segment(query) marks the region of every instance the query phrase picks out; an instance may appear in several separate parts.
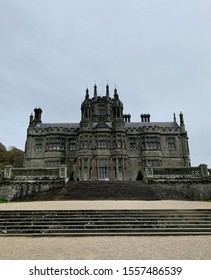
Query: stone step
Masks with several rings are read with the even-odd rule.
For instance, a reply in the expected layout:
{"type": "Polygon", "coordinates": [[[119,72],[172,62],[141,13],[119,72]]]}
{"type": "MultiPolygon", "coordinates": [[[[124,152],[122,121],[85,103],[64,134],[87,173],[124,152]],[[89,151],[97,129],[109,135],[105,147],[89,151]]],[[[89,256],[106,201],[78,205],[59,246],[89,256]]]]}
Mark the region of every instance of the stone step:
{"type": "Polygon", "coordinates": [[[59,236],[112,235],[159,235],[204,234],[211,234],[211,209],[195,209],[185,210],[153,209],[151,210],[58,210],[14,211],[0,211],[0,236],[59,236]]]}
{"type": "Polygon", "coordinates": [[[67,184],[63,187],[59,187],[46,192],[38,193],[32,197],[28,197],[23,200],[27,201],[31,201],[42,200],[40,201],[49,200],[159,200],[159,198],[149,185],[146,185],[145,183],[137,181],[134,182],[130,181],[112,182],[102,181],[103,182],[96,181],[92,182],[88,181],[86,182],[71,182],[67,184]]]}

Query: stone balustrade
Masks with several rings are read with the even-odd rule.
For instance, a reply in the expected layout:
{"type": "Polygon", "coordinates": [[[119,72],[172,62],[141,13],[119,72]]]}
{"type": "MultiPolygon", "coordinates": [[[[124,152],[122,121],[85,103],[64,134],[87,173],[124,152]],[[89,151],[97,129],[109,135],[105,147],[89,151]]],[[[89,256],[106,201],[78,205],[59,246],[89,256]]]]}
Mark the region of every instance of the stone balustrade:
{"type": "Polygon", "coordinates": [[[145,170],[145,174],[144,178],[146,182],[152,181],[156,182],[175,181],[175,182],[182,181],[197,181],[210,180],[211,178],[211,173],[209,169],[208,171],[207,165],[203,164],[202,164],[198,166],[200,167],[182,167],[178,168],[156,167],[146,167],[145,170]]]}
{"type": "Polygon", "coordinates": [[[5,167],[3,175],[3,179],[16,180],[24,181],[33,180],[41,180],[46,179],[44,180],[61,179],[67,179],[67,169],[65,165],[63,165],[58,168],[14,168],[11,166],[7,166],[5,167]]]}

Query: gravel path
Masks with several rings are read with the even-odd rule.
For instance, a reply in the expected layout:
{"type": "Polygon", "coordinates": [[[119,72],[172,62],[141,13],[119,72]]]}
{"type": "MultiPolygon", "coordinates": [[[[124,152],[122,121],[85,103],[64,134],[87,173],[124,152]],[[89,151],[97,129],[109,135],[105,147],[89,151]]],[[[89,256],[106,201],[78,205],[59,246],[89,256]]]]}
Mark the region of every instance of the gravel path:
{"type": "Polygon", "coordinates": [[[189,201],[164,200],[152,201],[108,201],[106,200],[98,201],[46,201],[38,202],[40,201],[32,202],[16,202],[4,203],[0,204],[0,210],[42,210],[69,210],[74,209],[78,210],[83,209],[143,209],[211,209],[211,202],[189,201]]]}
{"type": "MultiPolygon", "coordinates": [[[[8,237],[0,237],[1,246],[0,255],[0,259],[9,260],[28,260],[32,259],[43,260],[61,260],[65,259],[80,260],[93,260],[97,259],[112,260],[118,260],[148,259],[155,260],[172,259],[176,260],[180,259],[199,260],[211,260],[211,236],[166,236],[162,237],[158,236],[143,236],[139,237],[131,236],[116,236],[110,237],[103,236],[99,237],[8,237]]],[[[171,201],[51,201],[45,202],[31,202],[21,203],[17,202],[0,204],[0,210],[27,210],[43,209],[48,210],[53,209],[57,210],[70,209],[211,209],[211,203],[205,202],[171,201]]]]}

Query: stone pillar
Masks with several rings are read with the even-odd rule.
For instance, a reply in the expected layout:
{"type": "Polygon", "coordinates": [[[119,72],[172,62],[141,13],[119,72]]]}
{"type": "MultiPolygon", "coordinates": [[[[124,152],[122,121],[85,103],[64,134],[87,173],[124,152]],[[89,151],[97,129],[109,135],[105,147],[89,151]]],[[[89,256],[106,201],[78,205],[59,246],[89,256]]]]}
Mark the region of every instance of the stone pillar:
{"type": "Polygon", "coordinates": [[[209,173],[208,168],[206,164],[201,164],[199,165],[200,171],[200,172],[202,179],[205,179],[209,177],[209,173]]]}
{"type": "Polygon", "coordinates": [[[67,179],[67,169],[66,165],[61,165],[59,171],[59,178],[66,179],[67,179]]]}
{"type": "Polygon", "coordinates": [[[9,165],[5,167],[4,172],[4,178],[7,179],[11,179],[12,175],[12,167],[13,166],[9,165]]]}
{"type": "Polygon", "coordinates": [[[146,183],[148,179],[153,179],[154,176],[153,171],[153,167],[145,167],[144,172],[145,170],[144,175],[144,179],[146,183]]]}

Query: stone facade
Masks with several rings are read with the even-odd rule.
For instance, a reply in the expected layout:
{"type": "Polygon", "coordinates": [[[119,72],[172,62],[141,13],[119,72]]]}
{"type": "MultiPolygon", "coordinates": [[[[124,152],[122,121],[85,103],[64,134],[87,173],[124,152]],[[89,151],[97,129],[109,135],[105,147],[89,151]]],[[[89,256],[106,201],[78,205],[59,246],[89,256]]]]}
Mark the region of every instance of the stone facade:
{"type": "Polygon", "coordinates": [[[56,167],[66,164],[69,178],[77,180],[136,180],[138,173],[143,173],[146,167],[160,166],[161,167],[190,167],[190,160],[187,135],[182,112],[179,116],[180,122],[177,123],[175,113],[172,122],[150,122],[150,114],[141,114],[140,118],[140,122],[131,122],[131,115],[123,113],[123,104],[120,100],[116,87],[111,98],[108,84],[106,87],[106,91],[104,96],[99,96],[97,92],[97,87],[95,84],[93,97],[90,97],[88,88],[86,91],[85,98],[81,106],[81,121],[78,123],[42,123],[41,117],[42,111],[40,108],[36,108],[33,115],[30,116],[30,121],[27,133],[27,138],[25,152],[25,168],[56,167]]]}

